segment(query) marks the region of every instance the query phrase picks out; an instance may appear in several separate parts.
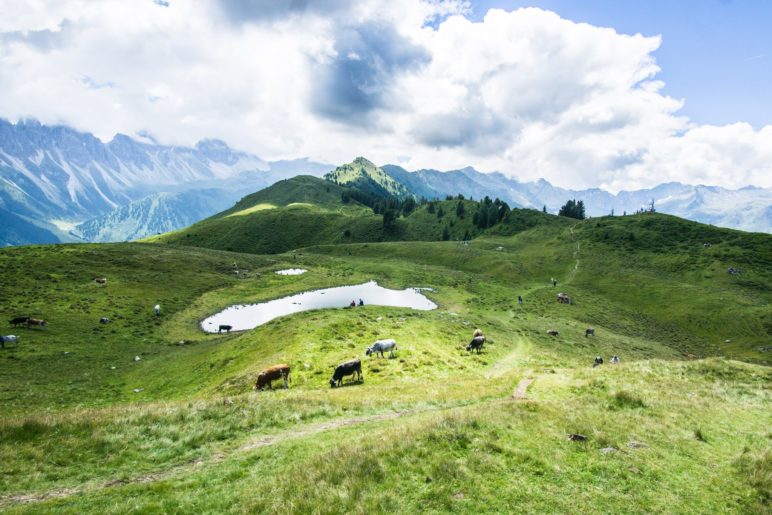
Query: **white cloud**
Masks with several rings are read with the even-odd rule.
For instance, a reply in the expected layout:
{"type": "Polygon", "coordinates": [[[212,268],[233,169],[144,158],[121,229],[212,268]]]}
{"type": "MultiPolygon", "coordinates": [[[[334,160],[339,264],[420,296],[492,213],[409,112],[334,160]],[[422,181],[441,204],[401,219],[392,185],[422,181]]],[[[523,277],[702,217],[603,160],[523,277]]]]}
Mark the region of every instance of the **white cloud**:
{"type": "Polygon", "coordinates": [[[678,114],[683,101],[663,96],[655,56],[661,38],[619,34],[611,29],[575,23],[538,9],[494,10],[476,24],[463,16],[469,6],[463,1],[365,0],[325,0],[318,2],[271,0],[216,0],[159,2],[134,0],[0,2],[0,117],[35,117],[46,123],[64,122],[109,140],[115,132],[135,134],[146,129],[162,142],[190,145],[203,138],[218,138],[268,159],[306,156],[328,162],[341,162],[361,154],[381,163],[398,161],[408,167],[458,168],[469,164],[484,170],[498,170],[525,180],[543,177],[564,187],[602,186],[612,190],[645,186],[673,180],[737,187],[749,184],[772,186],[772,125],[757,131],[745,123],[721,127],[695,126],[678,114]]]}

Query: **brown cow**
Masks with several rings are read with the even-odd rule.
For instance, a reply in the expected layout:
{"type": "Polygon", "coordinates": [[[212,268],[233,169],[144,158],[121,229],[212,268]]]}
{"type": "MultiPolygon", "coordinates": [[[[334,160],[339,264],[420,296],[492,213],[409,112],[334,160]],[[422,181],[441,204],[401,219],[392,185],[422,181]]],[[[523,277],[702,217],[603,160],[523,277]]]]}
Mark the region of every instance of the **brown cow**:
{"type": "Polygon", "coordinates": [[[286,364],[278,364],[261,371],[257,379],[255,390],[263,390],[266,386],[270,389],[272,389],[272,380],[282,379],[284,383],[284,387],[288,389],[288,383],[290,379],[290,366],[286,364]]]}
{"type": "Polygon", "coordinates": [[[47,323],[45,320],[39,319],[29,318],[27,321],[27,325],[28,327],[37,326],[42,328],[46,328],[45,327],[47,323]]]}

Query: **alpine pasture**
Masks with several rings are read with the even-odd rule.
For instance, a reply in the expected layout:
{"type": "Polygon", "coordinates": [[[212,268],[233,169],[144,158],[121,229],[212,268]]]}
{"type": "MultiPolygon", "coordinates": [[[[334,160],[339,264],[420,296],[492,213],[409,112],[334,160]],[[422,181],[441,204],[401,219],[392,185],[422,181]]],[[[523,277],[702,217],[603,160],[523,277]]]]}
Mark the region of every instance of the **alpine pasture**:
{"type": "MultiPolygon", "coordinates": [[[[772,411],[770,407],[772,324],[772,236],[719,229],[657,214],[578,221],[514,210],[511,218],[483,232],[467,245],[454,241],[339,241],[303,240],[304,225],[285,225],[277,254],[253,254],[203,248],[219,232],[193,228],[198,236],[173,235],[173,243],[31,246],[0,250],[4,321],[24,315],[47,320],[47,328],[5,328],[3,334],[21,334],[21,341],[0,351],[0,509],[9,513],[248,512],[338,513],[343,512],[573,512],[765,513],[772,499],[772,411]],[[200,320],[230,305],[268,300],[310,290],[373,280],[388,288],[418,287],[440,307],[430,312],[372,306],[311,311],[280,318],[250,331],[207,335],[199,327],[200,320]],[[280,362],[292,367],[291,388],[253,391],[258,372],[280,362]],[[342,388],[329,388],[335,366],[360,357],[364,381],[344,379],[342,388]],[[394,359],[365,356],[366,347],[388,337],[399,342],[394,359]],[[486,334],[481,354],[464,350],[477,327],[486,334]],[[272,273],[283,268],[307,268],[304,275],[285,276],[272,273]],[[561,291],[571,296],[571,305],[555,301],[561,291]],[[594,356],[603,355],[606,364],[592,368],[594,356]],[[196,237],[196,247],[180,245],[196,237]],[[622,363],[608,364],[615,353],[622,363]]],[[[294,217],[299,210],[322,210],[298,206],[258,209],[213,219],[222,232],[226,219],[240,223],[252,217],[294,217]]],[[[400,222],[405,232],[436,240],[436,218],[423,207],[400,222]]],[[[347,227],[356,236],[351,206],[332,214],[336,233],[347,227]]],[[[267,249],[265,242],[251,248],[248,233],[235,250],[267,249]]]]}

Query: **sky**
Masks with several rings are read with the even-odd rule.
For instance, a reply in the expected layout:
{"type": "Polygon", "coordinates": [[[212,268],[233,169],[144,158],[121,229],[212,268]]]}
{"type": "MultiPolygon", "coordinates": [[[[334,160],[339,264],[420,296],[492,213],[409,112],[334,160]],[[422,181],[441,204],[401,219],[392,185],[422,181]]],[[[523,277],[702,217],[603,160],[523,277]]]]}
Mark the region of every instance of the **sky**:
{"type": "Polygon", "coordinates": [[[772,187],[772,52],[772,2],[761,0],[508,0],[28,0],[0,0],[0,117],[15,121],[26,117],[91,132],[107,142],[118,132],[167,144],[192,145],[201,139],[216,138],[268,160],[304,157],[337,165],[362,155],[379,164],[394,163],[411,170],[423,168],[450,170],[470,165],[484,172],[497,171],[524,181],[544,178],[557,185],[572,188],[635,189],[673,181],[738,188],[750,185],[772,187]]]}

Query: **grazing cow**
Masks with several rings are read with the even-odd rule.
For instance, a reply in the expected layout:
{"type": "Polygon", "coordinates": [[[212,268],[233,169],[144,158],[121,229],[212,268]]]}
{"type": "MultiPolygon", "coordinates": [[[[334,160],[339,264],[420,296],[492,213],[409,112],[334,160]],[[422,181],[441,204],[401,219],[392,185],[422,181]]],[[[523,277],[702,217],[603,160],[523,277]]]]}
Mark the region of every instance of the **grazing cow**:
{"type": "Polygon", "coordinates": [[[331,387],[342,386],[343,376],[356,375],[358,381],[363,379],[361,368],[361,362],[359,358],[342,363],[335,368],[333,376],[330,380],[331,387]]]}
{"type": "Polygon", "coordinates": [[[571,300],[569,296],[567,294],[563,293],[558,293],[557,296],[557,300],[559,303],[570,304],[571,304],[571,300]]]}
{"type": "Polygon", "coordinates": [[[548,330],[547,329],[547,334],[551,336],[557,336],[559,335],[559,331],[552,329],[548,330]]]}
{"type": "Polygon", "coordinates": [[[218,332],[219,335],[222,331],[226,331],[226,333],[230,333],[230,332],[232,329],[232,325],[219,325],[218,332]]]}
{"type": "Polygon", "coordinates": [[[619,355],[614,355],[611,360],[611,363],[614,364],[619,364],[620,362],[620,358],[617,356],[619,355]]]}
{"type": "Polygon", "coordinates": [[[43,328],[45,328],[45,327],[47,323],[45,320],[39,319],[29,318],[27,321],[27,326],[30,327],[35,326],[43,328]]]}
{"type": "Polygon", "coordinates": [[[600,355],[599,355],[595,357],[593,365],[593,368],[603,364],[604,361],[600,355]]]}
{"type": "Polygon", "coordinates": [[[288,384],[290,379],[290,366],[286,364],[279,364],[271,367],[260,372],[255,386],[255,390],[263,390],[266,386],[270,389],[272,389],[272,381],[280,379],[283,380],[285,389],[288,388],[288,384]]]}
{"type": "Polygon", "coordinates": [[[595,336],[595,332],[594,328],[587,328],[585,331],[585,337],[591,336],[589,335],[595,336]]]}
{"type": "Polygon", "coordinates": [[[479,355],[486,340],[484,336],[475,336],[466,347],[466,351],[476,350],[479,355]]]}
{"type": "Polygon", "coordinates": [[[98,277],[100,278],[95,278],[94,281],[98,284],[102,285],[106,285],[107,283],[107,278],[105,277],[98,277]]]}
{"type": "Polygon", "coordinates": [[[383,340],[378,340],[366,349],[366,355],[369,356],[374,353],[383,357],[385,352],[388,351],[390,352],[390,357],[393,358],[394,356],[394,351],[396,348],[396,341],[393,339],[385,339],[383,340]]]}
{"type": "Polygon", "coordinates": [[[5,348],[5,343],[16,343],[18,346],[18,343],[20,339],[21,338],[15,335],[2,335],[4,336],[0,336],[0,347],[5,348]]]}
{"type": "Polygon", "coordinates": [[[101,317],[99,321],[102,324],[108,324],[110,321],[111,320],[107,317],[101,317]]]}
{"type": "Polygon", "coordinates": [[[28,321],[30,317],[28,316],[19,316],[9,320],[9,324],[16,327],[18,326],[27,324],[28,321]]]}

